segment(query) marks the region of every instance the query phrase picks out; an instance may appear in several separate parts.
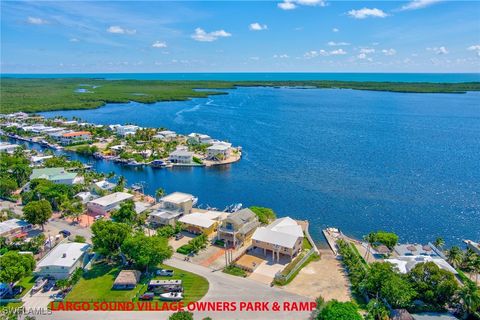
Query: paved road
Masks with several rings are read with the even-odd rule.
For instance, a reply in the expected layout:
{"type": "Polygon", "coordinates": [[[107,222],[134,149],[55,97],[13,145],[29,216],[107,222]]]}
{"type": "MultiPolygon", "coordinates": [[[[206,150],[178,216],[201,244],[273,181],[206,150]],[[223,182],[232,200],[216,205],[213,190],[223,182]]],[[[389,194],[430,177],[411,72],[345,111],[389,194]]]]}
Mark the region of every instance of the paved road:
{"type": "MultiPolygon", "coordinates": [[[[214,272],[208,268],[173,258],[166,262],[168,265],[190,271],[203,276],[208,279],[210,287],[208,293],[201,301],[210,301],[215,302],[220,301],[237,302],[237,307],[241,301],[259,301],[278,302],[282,304],[285,302],[305,302],[312,301],[311,299],[298,295],[248,279],[228,275],[219,271],[214,272]]],[[[37,316],[37,319],[79,320],[83,319],[96,320],[118,320],[151,319],[167,319],[171,313],[167,312],[94,312],[90,311],[88,312],[55,312],[51,315],[47,316],[37,316]]],[[[195,319],[202,319],[208,316],[215,319],[308,319],[311,312],[291,312],[279,311],[259,312],[241,311],[230,312],[224,311],[222,312],[195,312],[195,319]]]]}
{"type": "Polygon", "coordinates": [[[76,235],[80,235],[86,238],[87,242],[91,243],[92,232],[91,232],[90,228],[82,227],[75,224],[71,224],[65,220],[56,219],[48,222],[45,226],[45,230],[49,230],[52,236],[56,235],[61,230],[67,230],[71,232],[71,238],[73,239],[76,235]]]}

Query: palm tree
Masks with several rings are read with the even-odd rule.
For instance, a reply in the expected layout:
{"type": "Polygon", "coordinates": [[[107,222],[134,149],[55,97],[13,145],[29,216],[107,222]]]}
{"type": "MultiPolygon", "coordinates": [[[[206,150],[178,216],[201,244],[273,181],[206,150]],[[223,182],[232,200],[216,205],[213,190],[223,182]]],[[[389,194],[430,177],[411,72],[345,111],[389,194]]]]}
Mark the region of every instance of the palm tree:
{"type": "Polygon", "coordinates": [[[469,267],[471,271],[475,276],[475,282],[478,283],[478,276],[480,272],[480,255],[476,254],[472,260],[470,261],[470,265],[469,267]]]}
{"type": "Polygon", "coordinates": [[[463,263],[464,258],[464,254],[462,250],[457,246],[453,246],[450,250],[447,251],[447,259],[450,264],[457,268],[458,267],[463,263]]]}
{"type": "Polygon", "coordinates": [[[375,241],[376,241],[376,235],[373,231],[366,236],[364,238],[368,245],[367,247],[367,251],[364,257],[367,262],[370,253],[370,249],[375,241]]]}
{"type": "Polygon", "coordinates": [[[467,315],[472,314],[480,307],[480,292],[478,288],[475,284],[471,282],[467,282],[459,291],[458,296],[460,298],[461,304],[463,310],[467,315]]]}
{"type": "Polygon", "coordinates": [[[155,196],[157,201],[165,195],[165,190],[162,188],[158,188],[155,192],[155,196]]]}
{"type": "Polygon", "coordinates": [[[443,238],[442,237],[438,237],[435,241],[434,243],[435,247],[439,248],[439,249],[443,250],[443,246],[445,245],[445,242],[443,238]]]}

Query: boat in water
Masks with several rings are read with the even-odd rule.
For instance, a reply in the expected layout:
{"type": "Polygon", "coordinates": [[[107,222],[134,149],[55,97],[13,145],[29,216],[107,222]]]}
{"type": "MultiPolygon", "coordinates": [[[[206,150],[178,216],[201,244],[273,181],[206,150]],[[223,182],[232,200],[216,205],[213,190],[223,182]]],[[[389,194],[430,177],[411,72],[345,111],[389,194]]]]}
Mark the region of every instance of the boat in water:
{"type": "Polygon", "coordinates": [[[179,301],[183,299],[183,296],[181,292],[166,292],[168,293],[164,293],[160,294],[160,300],[167,301],[179,301]]]}
{"type": "Polygon", "coordinates": [[[134,160],[130,160],[132,161],[128,161],[126,164],[126,165],[131,166],[142,166],[145,164],[136,161],[134,160]]]}
{"type": "Polygon", "coordinates": [[[150,162],[150,165],[154,168],[161,168],[166,167],[166,163],[164,161],[160,160],[154,160],[150,162]]]}

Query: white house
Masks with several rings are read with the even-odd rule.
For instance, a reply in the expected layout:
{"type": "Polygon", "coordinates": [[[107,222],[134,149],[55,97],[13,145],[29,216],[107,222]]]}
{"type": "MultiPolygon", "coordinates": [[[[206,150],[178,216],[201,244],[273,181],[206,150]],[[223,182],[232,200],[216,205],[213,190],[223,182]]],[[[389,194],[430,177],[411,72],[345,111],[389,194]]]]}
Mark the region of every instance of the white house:
{"type": "Polygon", "coordinates": [[[78,268],[83,268],[85,255],[90,247],[90,244],[71,242],[73,243],[62,243],[53,248],[37,265],[35,272],[36,275],[44,277],[52,277],[56,279],[66,279],[78,268]]]}
{"type": "Polygon", "coordinates": [[[18,144],[12,144],[4,142],[1,142],[0,145],[0,152],[5,152],[10,154],[14,153],[15,150],[20,147],[18,144]]]}
{"type": "Polygon", "coordinates": [[[266,256],[267,251],[271,251],[273,260],[274,259],[280,260],[280,254],[286,255],[292,258],[302,249],[302,244],[304,236],[302,228],[297,222],[289,217],[285,217],[276,220],[272,223],[265,227],[260,227],[255,230],[252,237],[252,245],[263,250],[266,256]]]}
{"type": "Polygon", "coordinates": [[[454,274],[458,273],[447,261],[442,258],[438,256],[420,255],[409,255],[407,256],[401,256],[394,258],[389,259],[385,259],[385,261],[391,263],[397,268],[399,272],[405,274],[411,271],[417,264],[421,263],[432,262],[436,264],[440,268],[450,272],[454,274]]]}
{"type": "Polygon", "coordinates": [[[193,195],[179,192],[174,192],[160,199],[160,202],[149,215],[149,220],[152,224],[157,225],[174,225],[177,220],[183,215],[190,214],[193,206],[197,200],[193,195]]]}
{"type": "Polygon", "coordinates": [[[153,138],[170,141],[176,138],[177,136],[177,134],[173,131],[168,130],[164,130],[159,132],[153,137],[153,138]]]}
{"type": "Polygon", "coordinates": [[[133,195],[128,193],[122,192],[118,192],[87,202],[87,208],[90,213],[96,215],[104,215],[114,209],[118,207],[121,203],[134,197],[133,195]]]}
{"type": "Polygon", "coordinates": [[[211,146],[207,148],[207,159],[214,160],[223,160],[228,158],[231,154],[231,145],[230,143],[222,142],[218,142],[220,143],[216,143],[211,146]]]}
{"type": "Polygon", "coordinates": [[[189,164],[193,162],[193,157],[194,153],[187,150],[179,149],[178,149],[169,154],[169,161],[173,162],[171,163],[189,164]]]}
{"type": "Polygon", "coordinates": [[[117,126],[115,129],[116,133],[122,136],[126,136],[129,135],[134,134],[140,129],[142,129],[138,126],[134,125],[120,125],[122,126],[117,126]]]}

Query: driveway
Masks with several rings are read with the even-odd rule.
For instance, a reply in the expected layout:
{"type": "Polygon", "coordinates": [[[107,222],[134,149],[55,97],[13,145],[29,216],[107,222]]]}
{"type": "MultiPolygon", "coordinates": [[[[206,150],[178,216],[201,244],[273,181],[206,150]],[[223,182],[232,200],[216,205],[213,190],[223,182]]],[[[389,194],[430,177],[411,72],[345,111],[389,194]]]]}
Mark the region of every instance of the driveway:
{"type": "MultiPolygon", "coordinates": [[[[169,265],[195,273],[205,277],[209,282],[209,290],[206,295],[201,301],[220,302],[224,301],[231,302],[237,302],[237,306],[242,301],[257,301],[278,302],[282,304],[285,302],[309,302],[314,300],[309,298],[288,292],[280,288],[273,287],[254,281],[250,279],[237,277],[226,274],[220,271],[214,272],[211,269],[178,259],[173,258],[165,262],[169,265]]],[[[90,312],[55,312],[49,316],[37,316],[37,319],[43,319],[78,320],[86,319],[93,320],[120,320],[151,319],[167,319],[171,313],[167,312],[90,312]]],[[[241,320],[254,319],[275,319],[279,320],[284,319],[308,319],[311,312],[268,311],[264,312],[238,311],[233,312],[223,311],[195,312],[195,319],[202,319],[208,316],[214,319],[237,319],[241,320]]]]}
{"type": "Polygon", "coordinates": [[[196,236],[187,232],[183,232],[181,233],[185,236],[184,237],[178,240],[175,240],[175,238],[170,239],[169,241],[169,245],[171,245],[175,251],[180,247],[188,243],[189,241],[195,237],[196,236]]]}
{"type": "Polygon", "coordinates": [[[77,224],[72,223],[59,219],[51,219],[45,226],[45,233],[48,235],[53,236],[57,235],[59,231],[64,230],[68,230],[71,234],[70,238],[73,239],[77,235],[84,236],[87,242],[91,243],[91,239],[92,235],[90,228],[82,227],[77,224]]]}
{"type": "Polygon", "coordinates": [[[25,296],[21,299],[24,303],[23,307],[28,310],[29,309],[34,309],[47,308],[49,304],[52,300],[50,298],[51,295],[59,292],[59,290],[53,290],[46,292],[42,292],[42,290],[41,290],[36,293],[32,295],[30,295],[30,293],[25,294],[25,296]]]}
{"type": "Polygon", "coordinates": [[[263,260],[249,276],[250,279],[261,282],[267,284],[271,283],[276,273],[281,271],[287,266],[290,261],[290,259],[284,256],[281,257],[279,262],[273,260],[271,255],[267,251],[267,255],[263,255],[263,250],[257,248],[257,249],[249,252],[249,254],[258,257],[262,258],[263,260]]]}

